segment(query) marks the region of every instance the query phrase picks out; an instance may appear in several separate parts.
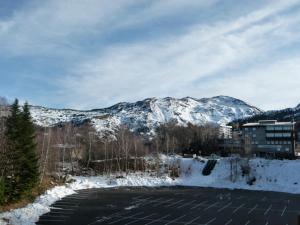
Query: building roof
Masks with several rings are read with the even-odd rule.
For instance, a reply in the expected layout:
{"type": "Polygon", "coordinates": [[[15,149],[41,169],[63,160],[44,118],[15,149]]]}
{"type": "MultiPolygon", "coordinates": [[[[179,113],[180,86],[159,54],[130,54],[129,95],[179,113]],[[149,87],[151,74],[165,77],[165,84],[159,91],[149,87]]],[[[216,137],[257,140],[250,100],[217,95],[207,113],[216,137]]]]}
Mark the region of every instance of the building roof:
{"type": "Polygon", "coordinates": [[[295,122],[278,122],[275,120],[261,120],[263,121],[259,121],[255,123],[247,123],[242,126],[244,127],[248,127],[265,126],[283,126],[287,125],[289,126],[295,124],[295,122]]]}

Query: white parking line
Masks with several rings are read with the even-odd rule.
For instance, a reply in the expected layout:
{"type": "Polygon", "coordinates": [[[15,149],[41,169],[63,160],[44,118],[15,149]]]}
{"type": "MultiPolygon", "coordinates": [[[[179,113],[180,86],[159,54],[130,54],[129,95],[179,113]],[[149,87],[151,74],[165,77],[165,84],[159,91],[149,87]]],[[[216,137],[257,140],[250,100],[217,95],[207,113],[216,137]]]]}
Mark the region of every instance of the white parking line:
{"type": "Polygon", "coordinates": [[[264,215],[268,215],[266,214],[271,210],[272,206],[272,203],[264,213],[264,215]]]}
{"type": "Polygon", "coordinates": [[[158,207],[156,206],[162,205],[171,201],[175,199],[169,199],[165,201],[163,201],[161,202],[153,205],[153,207],[158,207]]]}
{"type": "Polygon", "coordinates": [[[287,206],[285,206],[281,214],[281,218],[283,216],[287,208],[287,206]]]}
{"type": "Polygon", "coordinates": [[[233,214],[237,212],[240,208],[241,208],[246,204],[241,204],[240,206],[236,208],[233,212],[233,214]]]}
{"type": "Polygon", "coordinates": [[[214,203],[203,210],[205,211],[213,207],[219,203],[217,202],[214,203]]]}
{"type": "Polygon", "coordinates": [[[134,218],[132,217],[137,216],[142,214],[145,212],[139,212],[141,213],[137,213],[130,216],[122,217],[119,219],[115,221],[110,222],[109,224],[113,224],[121,221],[129,218],[134,218]]]}
{"type": "Polygon", "coordinates": [[[267,221],[265,225],[268,225],[270,223],[268,222],[267,221]]]}
{"type": "Polygon", "coordinates": [[[210,220],[206,223],[204,224],[206,225],[208,225],[217,219],[215,218],[214,218],[210,220]]]}
{"type": "Polygon", "coordinates": [[[256,204],[253,208],[248,211],[248,214],[252,214],[250,213],[252,212],[256,209],[258,205],[256,204]]]}
{"type": "Polygon", "coordinates": [[[169,214],[165,216],[151,221],[151,222],[145,224],[145,225],[149,225],[157,222],[162,222],[162,220],[170,216],[170,214],[169,214]]]}
{"type": "Polygon", "coordinates": [[[232,219],[228,220],[230,221],[227,221],[225,225],[229,225],[232,221],[232,219]]]}
{"type": "Polygon", "coordinates": [[[187,215],[183,215],[179,217],[171,221],[170,221],[164,225],[166,225],[171,224],[177,221],[186,216],[187,215]]]}
{"type": "Polygon", "coordinates": [[[179,201],[172,203],[166,206],[168,207],[173,206],[179,203],[185,201],[183,200],[179,200],[179,201]]]}
{"type": "Polygon", "coordinates": [[[134,218],[131,222],[124,224],[127,225],[140,221],[141,220],[142,220],[146,219],[154,215],[156,215],[156,213],[152,213],[154,214],[151,214],[142,218],[135,218],[137,219],[134,218]]]}
{"type": "Polygon", "coordinates": [[[247,225],[250,223],[250,220],[249,220],[244,224],[247,225]]]}
{"type": "Polygon", "coordinates": [[[199,216],[195,218],[190,221],[189,221],[183,225],[187,225],[192,223],[200,218],[200,216],[199,216]]]}
{"type": "Polygon", "coordinates": [[[134,202],[137,203],[147,201],[151,199],[153,197],[149,197],[144,199],[139,199],[134,202]]]}
{"type": "Polygon", "coordinates": [[[223,211],[225,209],[231,205],[233,203],[231,202],[229,203],[223,207],[217,210],[219,212],[223,211]]]}
{"type": "Polygon", "coordinates": [[[192,207],[191,209],[193,209],[197,208],[202,205],[206,203],[208,201],[203,201],[205,202],[202,202],[192,207]]]}
{"type": "Polygon", "coordinates": [[[192,204],[197,200],[192,200],[194,201],[189,202],[177,207],[177,209],[179,209],[191,204],[192,204]]]}
{"type": "Polygon", "coordinates": [[[154,203],[161,202],[162,198],[158,198],[160,199],[156,199],[145,202],[147,203],[142,203],[142,206],[144,206],[154,203]]]}

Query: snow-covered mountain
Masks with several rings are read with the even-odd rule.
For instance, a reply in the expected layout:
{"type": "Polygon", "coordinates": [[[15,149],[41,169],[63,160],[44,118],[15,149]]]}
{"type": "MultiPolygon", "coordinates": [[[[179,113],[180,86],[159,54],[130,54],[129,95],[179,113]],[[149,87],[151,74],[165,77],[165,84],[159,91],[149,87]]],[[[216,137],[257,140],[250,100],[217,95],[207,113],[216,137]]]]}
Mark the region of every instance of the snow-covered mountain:
{"type": "Polygon", "coordinates": [[[101,109],[96,109],[88,111],[81,111],[65,109],[53,109],[36,106],[31,106],[31,113],[34,121],[37,125],[44,126],[53,126],[65,122],[82,123],[86,121],[90,121],[97,131],[102,135],[107,135],[112,134],[122,125],[126,125],[133,131],[149,135],[154,134],[155,128],[160,125],[174,120],[178,124],[183,126],[189,123],[196,125],[202,125],[208,123],[226,124],[231,121],[259,114],[261,110],[242,101],[228,96],[215,96],[217,97],[197,99],[190,97],[179,99],[167,97],[168,98],[150,98],[133,103],[129,103],[125,102],[114,105],[112,107],[101,109]]]}

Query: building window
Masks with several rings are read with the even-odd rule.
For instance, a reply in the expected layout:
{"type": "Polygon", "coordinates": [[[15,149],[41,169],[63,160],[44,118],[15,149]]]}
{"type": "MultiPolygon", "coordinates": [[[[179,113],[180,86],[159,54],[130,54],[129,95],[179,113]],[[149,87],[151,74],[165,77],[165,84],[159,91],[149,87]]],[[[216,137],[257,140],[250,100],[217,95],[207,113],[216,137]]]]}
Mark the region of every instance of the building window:
{"type": "Polygon", "coordinates": [[[253,131],[257,131],[256,130],[255,126],[254,128],[252,128],[253,131]]]}
{"type": "Polygon", "coordinates": [[[248,128],[245,128],[245,131],[248,131],[248,128]]]}
{"type": "Polygon", "coordinates": [[[256,134],[251,135],[254,137],[252,138],[256,138],[256,134]]]}

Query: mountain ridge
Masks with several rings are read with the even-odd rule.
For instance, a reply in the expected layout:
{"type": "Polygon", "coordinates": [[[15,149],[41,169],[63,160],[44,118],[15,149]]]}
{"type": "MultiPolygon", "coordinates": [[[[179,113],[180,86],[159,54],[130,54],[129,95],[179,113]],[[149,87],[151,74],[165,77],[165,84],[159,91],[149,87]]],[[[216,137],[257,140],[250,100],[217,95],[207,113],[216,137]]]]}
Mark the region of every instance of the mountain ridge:
{"type": "Polygon", "coordinates": [[[226,124],[234,120],[256,115],[264,111],[243,101],[232,97],[220,95],[215,97],[198,99],[193,97],[175,98],[171,97],[159,98],[147,98],[143,100],[131,103],[127,102],[121,102],[106,108],[87,110],[59,109],[48,108],[39,106],[31,106],[31,112],[34,123],[42,127],[53,126],[67,122],[78,123],[82,123],[86,121],[90,121],[96,131],[102,135],[112,135],[117,131],[120,126],[125,125],[129,127],[131,131],[151,136],[155,133],[155,129],[160,125],[173,121],[182,126],[186,126],[189,122],[195,125],[202,125],[207,123],[226,124]]]}

